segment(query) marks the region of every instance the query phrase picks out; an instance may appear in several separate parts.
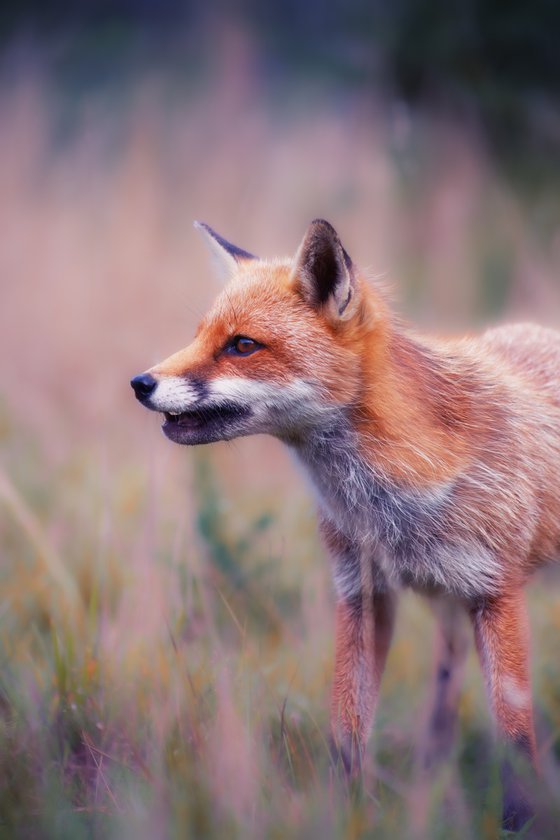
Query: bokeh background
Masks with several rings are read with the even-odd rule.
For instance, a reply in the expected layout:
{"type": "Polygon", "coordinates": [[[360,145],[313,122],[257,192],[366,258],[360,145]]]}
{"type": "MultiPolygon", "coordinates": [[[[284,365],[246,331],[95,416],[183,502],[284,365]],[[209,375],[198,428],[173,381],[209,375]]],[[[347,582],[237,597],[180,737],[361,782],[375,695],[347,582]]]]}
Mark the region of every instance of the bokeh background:
{"type": "MultiPolygon", "coordinates": [[[[500,788],[480,676],[472,654],[461,704],[460,736],[452,764],[426,780],[414,767],[428,705],[433,639],[431,616],[421,601],[405,593],[381,698],[365,790],[345,793],[329,765],[326,739],[334,607],[328,566],[317,537],[311,495],[286,452],[272,440],[257,438],[192,451],[173,446],[160,435],[158,419],[135,404],[128,380],[190,340],[197,322],[218,289],[191,220],[201,218],[238,245],[265,257],[294,253],[310,219],[320,215],[332,221],[355,262],[393,288],[396,307],[422,327],[443,332],[478,328],[490,321],[525,318],[560,327],[560,50],[560,8],[554,2],[401,0],[391,4],[363,0],[270,4],[131,0],[25,3],[0,8],[0,835],[8,837],[495,837],[499,834],[500,788]]],[[[560,591],[549,574],[531,586],[535,700],[543,777],[538,790],[543,818],[540,836],[557,837],[560,781],[560,591]]]]}

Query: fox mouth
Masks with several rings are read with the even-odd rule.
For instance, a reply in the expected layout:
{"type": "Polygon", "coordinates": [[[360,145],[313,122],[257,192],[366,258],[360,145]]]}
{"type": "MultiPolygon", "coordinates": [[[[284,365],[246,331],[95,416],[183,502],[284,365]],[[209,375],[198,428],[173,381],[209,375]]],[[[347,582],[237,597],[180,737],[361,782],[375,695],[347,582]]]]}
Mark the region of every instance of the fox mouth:
{"type": "Polygon", "coordinates": [[[165,435],[174,442],[185,444],[207,443],[223,439],[228,439],[239,434],[239,422],[252,413],[250,408],[232,403],[224,403],[218,406],[203,407],[178,413],[164,412],[165,421],[162,426],[165,435]]]}

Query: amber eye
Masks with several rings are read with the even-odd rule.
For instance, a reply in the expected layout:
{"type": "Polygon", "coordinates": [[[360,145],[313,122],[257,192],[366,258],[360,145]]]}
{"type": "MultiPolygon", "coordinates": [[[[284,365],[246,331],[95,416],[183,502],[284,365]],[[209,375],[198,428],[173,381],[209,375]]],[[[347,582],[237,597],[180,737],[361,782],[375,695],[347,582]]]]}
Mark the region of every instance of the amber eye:
{"type": "Polygon", "coordinates": [[[244,336],[235,336],[231,341],[227,349],[232,353],[236,355],[242,355],[246,356],[249,355],[262,347],[263,346],[254,340],[244,336]]]}

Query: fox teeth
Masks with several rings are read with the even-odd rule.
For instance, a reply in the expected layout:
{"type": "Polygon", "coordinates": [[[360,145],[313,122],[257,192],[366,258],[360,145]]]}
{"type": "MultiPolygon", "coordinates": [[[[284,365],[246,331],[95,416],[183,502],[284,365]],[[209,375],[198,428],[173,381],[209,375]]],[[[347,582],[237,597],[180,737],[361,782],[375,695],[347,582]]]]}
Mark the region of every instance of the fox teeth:
{"type": "Polygon", "coordinates": [[[167,413],[173,416],[178,416],[182,413],[178,411],[168,411],[167,413]]]}

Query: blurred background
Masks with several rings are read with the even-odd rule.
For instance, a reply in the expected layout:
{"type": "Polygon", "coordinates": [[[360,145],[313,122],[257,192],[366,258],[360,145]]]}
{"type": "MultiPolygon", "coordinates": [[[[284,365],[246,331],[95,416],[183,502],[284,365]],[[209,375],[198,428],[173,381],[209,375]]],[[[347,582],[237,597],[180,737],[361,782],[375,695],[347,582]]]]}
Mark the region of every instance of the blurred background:
{"type": "MultiPolygon", "coordinates": [[[[60,837],[301,836],[486,837],[497,837],[500,791],[480,677],[472,655],[461,710],[461,735],[453,765],[431,780],[418,780],[413,764],[427,707],[433,631],[429,613],[418,599],[405,595],[369,757],[376,776],[364,796],[342,797],[329,769],[325,739],[332,659],[333,603],[328,564],[317,539],[312,499],[284,449],[260,437],[193,451],[171,446],[159,432],[159,420],[135,404],[128,379],[190,341],[197,322],[219,289],[191,221],[201,219],[239,246],[263,256],[292,254],[312,217],[331,220],[357,265],[392,286],[397,308],[424,328],[443,332],[478,328],[490,321],[525,318],[560,327],[560,50],[560,7],[555,2],[402,0],[390,4],[363,0],[270,4],[133,0],[25,1],[0,8],[0,645],[0,826],[8,836],[60,837]]],[[[544,777],[540,792],[551,838],[558,812],[553,793],[560,785],[560,675],[557,659],[560,594],[541,577],[531,589],[536,707],[544,777]]]]}

